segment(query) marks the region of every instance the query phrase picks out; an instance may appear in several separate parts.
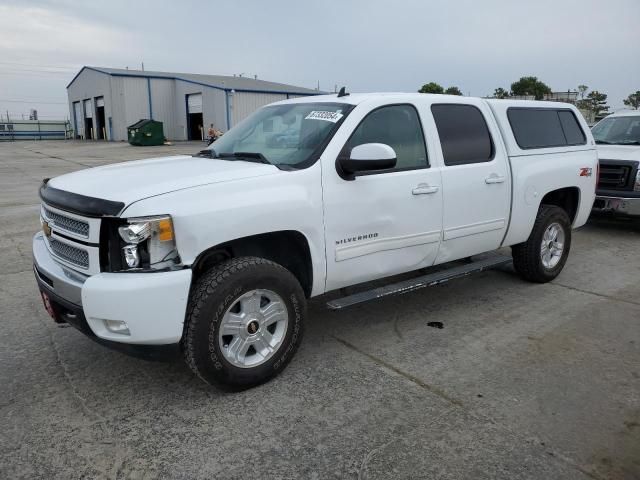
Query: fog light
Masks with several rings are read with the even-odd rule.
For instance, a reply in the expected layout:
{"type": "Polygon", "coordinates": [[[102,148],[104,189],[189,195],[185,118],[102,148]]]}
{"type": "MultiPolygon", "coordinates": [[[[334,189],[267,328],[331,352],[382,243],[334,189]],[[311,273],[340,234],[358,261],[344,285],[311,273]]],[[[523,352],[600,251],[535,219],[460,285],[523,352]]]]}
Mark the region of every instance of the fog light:
{"type": "Polygon", "coordinates": [[[128,245],[123,248],[123,252],[126,263],[129,268],[134,268],[140,266],[140,258],[137,245],[128,245]]]}
{"type": "Polygon", "coordinates": [[[117,320],[103,319],[105,326],[110,332],[125,335],[130,335],[130,332],[127,323],[124,321],[117,320]]]}

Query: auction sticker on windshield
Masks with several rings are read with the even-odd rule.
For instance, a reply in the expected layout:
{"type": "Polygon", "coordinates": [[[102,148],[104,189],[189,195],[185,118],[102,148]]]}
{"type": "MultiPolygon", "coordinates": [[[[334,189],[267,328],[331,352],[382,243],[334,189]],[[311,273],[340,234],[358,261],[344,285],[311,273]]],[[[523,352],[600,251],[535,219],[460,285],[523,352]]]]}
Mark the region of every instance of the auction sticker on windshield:
{"type": "Polygon", "coordinates": [[[338,112],[324,111],[312,111],[304,118],[307,119],[321,120],[328,121],[334,123],[338,122],[343,116],[343,114],[338,112]]]}

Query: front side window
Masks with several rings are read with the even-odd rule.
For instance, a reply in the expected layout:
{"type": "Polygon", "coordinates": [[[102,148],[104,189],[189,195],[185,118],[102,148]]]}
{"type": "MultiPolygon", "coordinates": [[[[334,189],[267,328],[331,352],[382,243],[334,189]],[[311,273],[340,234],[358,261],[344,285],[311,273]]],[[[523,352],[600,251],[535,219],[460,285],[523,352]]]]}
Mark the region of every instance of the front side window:
{"type": "Polygon", "coordinates": [[[494,146],[489,130],[483,115],[477,107],[471,105],[455,104],[435,104],[431,107],[441,144],[445,166],[451,166],[487,162],[492,160],[494,156],[494,146]]]}
{"type": "Polygon", "coordinates": [[[359,145],[370,143],[380,143],[388,145],[393,148],[396,154],[397,162],[393,170],[404,170],[420,168],[427,168],[428,162],[424,137],[421,124],[415,107],[403,104],[385,106],[377,109],[368,114],[357,127],[345,146],[342,154],[349,155],[352,149],[359,145]]]}
{"type": "Polygon", "coordinates": [[[601,144],[634,145],[640,145],[640,115],[636,116],[626,116],[605,118],[592,128],[592,132],[596,143],[601,144]]]}
{"type": "Polygon", "coordinates": [[[282,168],[301,168],[308,165],[314,160],[313,156],[329,139],[352,109],[352,105],[341,103],[292,103],[264,107],[253,114],[231,129],[211,145],[210,149],[214,157],[227,158],[236,155],[239,159],[245,154],[262,156],[267,162],[282,168]]]}

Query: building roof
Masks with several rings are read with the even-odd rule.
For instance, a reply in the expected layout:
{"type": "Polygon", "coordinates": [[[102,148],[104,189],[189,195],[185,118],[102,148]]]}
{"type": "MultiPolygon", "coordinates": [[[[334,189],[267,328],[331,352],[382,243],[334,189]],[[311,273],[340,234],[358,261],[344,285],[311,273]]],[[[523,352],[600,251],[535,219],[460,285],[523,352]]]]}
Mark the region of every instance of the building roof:
{"type": "Polygon", "coordinates": [[[212,75],[185,73],[122,69],[103,67],[84,66],[66,87],[69,88],[80,74],[86,69],[95,71],[113,76],[123,76],[147,78],[159,78],[180,80],[227,91],[235,90],[238,91],[251,91],[265,93],[281,93],[309,95],[315,95],[321,93],[316,90],[247,77],[212,75]]]}

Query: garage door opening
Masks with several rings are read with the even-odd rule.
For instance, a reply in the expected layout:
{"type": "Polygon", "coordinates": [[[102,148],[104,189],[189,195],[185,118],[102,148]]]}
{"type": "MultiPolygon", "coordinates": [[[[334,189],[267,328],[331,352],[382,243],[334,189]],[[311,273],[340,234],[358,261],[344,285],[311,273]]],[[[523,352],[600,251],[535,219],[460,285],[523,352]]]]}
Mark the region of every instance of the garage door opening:
{"type": "Polygon", "coordinates": [[[202,109],[202,96],[201,92],[196,94],[190,94],[186,96],[187,112],[188,140],[203,140],[204,138],[203,116],[202,109]]]}
{"type": "Polygon", "coordinates": [[[96,137],[101,140],[106,139],[106,128],[105,115],[104,98],[99,96],[96,100],[96,137]]]}
{"type": "Polygon", "coordinates": [[[84,100],[84,111],[85,115],[84,124],[84,139],[94,139],[93,131],[94,127],[93,118],[93,111],[92,104],[91,100],[84,100]]]}

